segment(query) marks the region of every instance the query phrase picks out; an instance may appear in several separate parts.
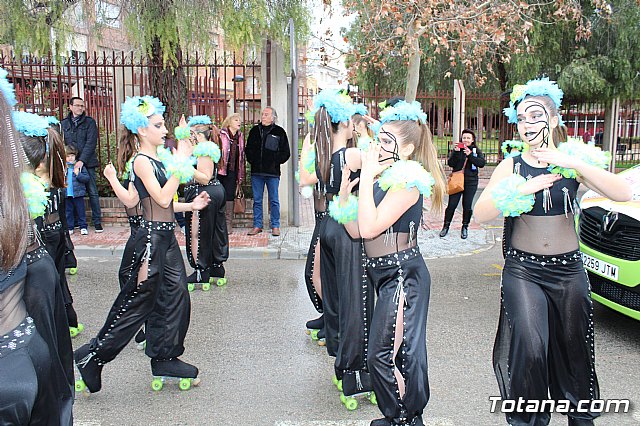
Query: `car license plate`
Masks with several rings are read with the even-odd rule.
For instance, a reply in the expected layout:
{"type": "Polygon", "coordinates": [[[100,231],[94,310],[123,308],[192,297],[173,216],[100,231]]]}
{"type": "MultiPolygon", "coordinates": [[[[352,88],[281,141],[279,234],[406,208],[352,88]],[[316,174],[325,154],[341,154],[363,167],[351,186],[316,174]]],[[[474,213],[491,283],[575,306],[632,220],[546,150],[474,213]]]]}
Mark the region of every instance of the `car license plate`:
{"type": "Polygon", "coordinates": [[[617,281],[619,273],[619,267],[611,264],[604,261],[583,253],[581,253],[583,262],[585,268],[591,271],[607,277],[617,281]]]}

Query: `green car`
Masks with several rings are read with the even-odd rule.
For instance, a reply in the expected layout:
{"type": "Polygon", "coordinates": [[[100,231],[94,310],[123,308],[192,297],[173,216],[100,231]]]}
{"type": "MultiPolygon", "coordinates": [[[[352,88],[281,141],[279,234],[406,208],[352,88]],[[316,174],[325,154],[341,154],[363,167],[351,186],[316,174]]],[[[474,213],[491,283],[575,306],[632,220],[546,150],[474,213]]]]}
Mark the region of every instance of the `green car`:
{"type": "Polygon", "coordinates": [[[634,195],[630,202],[614,202],[593,191],[585,193],[580,202],[581,210],[578,221],[578,233],[583,262],[590,280],[593,299],[627,316],[640,320],[640,164],[621,173],[632,186],[634,195]]]}

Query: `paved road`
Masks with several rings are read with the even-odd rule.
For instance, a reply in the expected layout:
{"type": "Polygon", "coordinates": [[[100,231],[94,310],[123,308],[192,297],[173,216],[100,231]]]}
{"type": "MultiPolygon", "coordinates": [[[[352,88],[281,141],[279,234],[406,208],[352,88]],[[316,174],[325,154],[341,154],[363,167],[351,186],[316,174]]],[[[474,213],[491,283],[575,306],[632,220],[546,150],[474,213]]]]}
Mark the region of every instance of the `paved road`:
{"type": "MultiPolygon", "coordinates": [[[[229,283],[226,287],[192,293],[192,320],[183,358],[201,367],[202,386],[184,393],[171,386],[156,394],[151,389],[149,359],[131,343],[116,360],[105,367],[102,392],[78,396],[75,407],[76,424],[83,426],[148,424],[159,425],[209,425],[364,426],[379,415],[378,409],[362,399],[362,408],[348,413],[339,402],[337,391],[331,383],[332,359],[303,333],[304,322],[315,316],[302,280],[303,260],[237,260],[228,262],[229,283]]],[[[489,397],[498,393],[491,367],[491,350],[497,321],[501,257],[498,245],[472,255],[427,260],[433,283],[428,326],[429,364],[432,396],[424,417],[428,425],[505,425],[501,415],[489,413],[489,397]]],[[[640,424],[640,382],[637,377],[640,360],[640,328],[638,323],[596,305],[596,357],[602,395],[606,398],[631,398],[636,404],[634,413],[604,416],[596,424],[622,426],[640,424]]],[[[77,347],[98,331],[116,294],[118,258],[109,257],[80,257],[80,272],[70,280],[77,310],[87,330],[73,341],[77,347]]],[[[565,425],[566,419],[556,415],[551,425],[565,425]]]]}

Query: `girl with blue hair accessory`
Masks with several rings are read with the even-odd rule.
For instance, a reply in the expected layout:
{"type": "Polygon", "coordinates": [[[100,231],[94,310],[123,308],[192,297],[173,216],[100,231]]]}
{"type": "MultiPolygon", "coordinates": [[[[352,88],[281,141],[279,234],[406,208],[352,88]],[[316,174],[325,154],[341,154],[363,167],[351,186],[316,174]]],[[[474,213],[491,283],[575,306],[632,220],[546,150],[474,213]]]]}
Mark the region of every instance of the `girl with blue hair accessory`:
{"type": "Polygon", "coordinates": [[[73,305],[73,300],[65,273],[65,256],[68,250],[67,240],[66,207],[66,158],[62,135],[52,127],[48,118],[25,112],[14,112],[13,117],[16,128],[31,171],[48,191],[48,202],[42,215],[35,219],[38,232],[57,268],[65,304],[71,336],[74,337],[84,329],[84,325],[78,322],[78,317],[73,305]]]}
{"type": "Polygon", "coordinates": [[[200,193],[204,191],[208,194],[211,201],[207,207],[200,211],[185,213],[186,231],[187,259],[195,271],[187,278],[188,287],[191,292],[196,284],[200,284],[203,290],[208,290],[211,283],[215,283],[219,286],[226,284],[225,270],[223,264],[227,261],[229,254],[229,239],[226,221],[226,208],[225,191],[218,178],[217,173],[221,158],[221,151],[219,147],[219,132],[208,116],[190,117],[188,124],[191,134],[190,141],[195,143],[193,154],[197,159],[197,165],[193,178],[185,187],[184,193],[186,202],[192,201],[200,193]]]}
{"type": "MultiPolygon", "coordinates": [[[[321,297],[326,347],[330,356],[336,357],[334,365],[335,374],[333,381],[341,392],[341,400],[350,409],[356,409],[357,403],[351,396],[372,391],[367,365],[367,345],[370,321],[373,305],[373,289],[364,275],[361,240],[348,235],[342,223],[331,217],[325,216],[316,222],[319,236],[319,257],[315,257],[315,267],[320,266],[321,290],[317,294],[321,297]]],[[[313,121],[313,134],[304,142],[302,158],[312,157],[312,167],[300,167],[300,185],[315,185],[320,197],[316,199],[316,211],[327,212],[327,203],[337,197],[342,179],[342,170],[346,168],[345,152],[349,141],[353,138],[353,125],[350,118],[357,110],[349,96],[335,90],[325,89],[314,98],[313,121]]]]}
{"type": "MultiPolygon", "coordinates": [[[[521,139],[527,149],[501,162],[496,168],[487,187],[476,204],[476,220],[486,223],[502,214],[506,219],[503,246],[505,261],[502,277],[500,319],[493,352],[493,364],[502,399],[549,400],[568,400],[570,404],[568,424],[575,426],[591,426],[598,413],[577,411],[579,401],[600,399],[599,390],[595,369],[593,313],[589,282],[581,259],[575,227],[574,207],[580,182],[614,201],[628,201],[631,197],[631,189],[624,179],[606,171],[609,155],[582,143],[562,143],[556,148],[556,128],[562,124],[558,111],[563,93],[555,83],[543,77],[513,89],[509,108],[504,111],[510,122],[515,123],[521,139]]],[[[513,412],[506,415],[508,423],[514,425],[547,425],[551,416],[543,403],[540,412],[513,412]]]]}
{"type": "Polygon", "coordinates": [[[445,186],[444,176],[424,113],[419,104],[400,101],[393,106],[386,108],[379,124],[377,138],[379,143],[373,144],[352,164],[361,163],[360,178],[348,179],[348,172],[344,171],[339,199],[329,206],[330,214],[341,219],[352,238],[362,238],[365,253],[366,273],[378,296],[372,318],[368,346],[368,368],[379,408],[385,417],[371,421],[372,426],[406,425],[423,426],[422,415],[430,396],[427,370],[426,327],[431,282],[430,275],[417,244],[417,230],[422,219],[424,198],[432,197],[432,208],[436,211],[441,210],[445,186]],[[352,188],[359,184],[359,198],[351,194],[352,188]]]}
{"type": "Polygon", "coordinates": [[[184,351],[184,343],[190,320],[190,300],[187,288],[185,266],[175,235],[174,211],[191,211],[204,209],[210,200],[204,191],[190,203],[174,203],[173,199],[180,183],[185,183],[194,175],[191,144],[180,140],[175,154],[167,153],[163,147],[167,131],[162,114],[164,107],[157,98],[145,97],[128,98],[122,107],[121,120],[130,149],[138,151],[133,161],[131,178],[142,204],[142,219],[135,237],[133,267],[129,278],[114,302],[103,327],[91,341],[77,349],[74,354],[75,363],[82,377],[76,384],[76,389],[97,392],[101,389],[101,375],[104,365],[113,360],[146,322],[146,342],[145,353],[151,358],[152,388],[160,391],[165,380],[180,378],[180,388],[187,389],[199,383],[198,368],[179,359],[184,351]]]}

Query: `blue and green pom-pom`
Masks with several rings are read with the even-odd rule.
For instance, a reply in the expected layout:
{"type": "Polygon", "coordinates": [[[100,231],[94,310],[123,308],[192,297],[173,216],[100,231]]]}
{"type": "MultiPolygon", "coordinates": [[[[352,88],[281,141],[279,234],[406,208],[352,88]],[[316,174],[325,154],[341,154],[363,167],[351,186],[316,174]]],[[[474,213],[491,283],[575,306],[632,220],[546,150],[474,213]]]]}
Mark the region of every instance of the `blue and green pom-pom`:
{"type": "Polygon", "coordinates": [[[174,134],[177,140],[182,140],[189,139],[191,135],[189,127],[179,126],[174,129],[174,134]]]}
{"type": "Polygon", "coordinates": [[[494,188],[491,193],[494,204],[497,209],[501,211],[504,217],[516,217],[532,210],[535,202],[535,198],[533,194],[523,194],[519,191],[518,187],[528,181],[523,176],[514,174],[499,182],[494,188]]]}
{"type": "Polygon", "coordinates": [[[48,197],[49,193],[46,189],[45,185],[39,177],[27,172],[23,172],[20,177],[21,182],[27,203],[30,216],[33,219],[44,215],[48,201],[48,197]]]}
{"type": "MultiPolygon", "coordinates": [[[[585,144],[581,141],[570,140],[568,142],[559,144],[558,149],[561,152],[569,156],[580,160],[587,164],[603,169],[607,169],[611,161],[611,153],[607,151],[602,151],[600,148],[593,145],[585,144]]],[[[566,178],[575,178],[579,175],[575,169],[566,168],[554,165],[551,165],[547,168],[550,172],[560,174],[566,178]]]]}
{"type": "Polygon", "coordinates": [[[201,142],[197,144],[193,151],[193,156],[198,157],[207,156],[211,158],[214,163],[217,163],[219,160],[221,155],[220,148],[214,142],[208,141],[204,141],[206,142],[201,142]]]}
{"type": "Polygon", "coordinates": [[[418,162],[411,160],[401,160],[395,162],[392,166],[383,171],[378,181],[379,186],[385,191],[389,190],[394,191],[416,187],[422,195],[426,198],[430,197],[435,180],[431,174],[418,162]]]}
{"type": "Polygon", "coordinates": [[[358,197],[352,194],[350,194],[347,202],[343,205],[340,204],[339,197],[335,197],[334,200],[330,201],[328,208],[329,215],[340,224],[345,224],[357,220],[358,214],[358,197]]]}
{"type": "Polygon", "coordinates": [[[165,168],[167,178],[175,176],[179,179],[180,183],[188,183],[193,177],[195,170],[193,166],[194,162],[193,157],[184,158],[173,156],[168,148],[158,147],[157,152],[158,156],[165,168]]]}
{"type": "Polygon", "coordinates": [[[504,158],[508,158],[516,156],[522,152],[524,148],[524,143],[519,140],[505,140],[501,146],[501,150],[504,156],[504,158]],[[509,152],[509,148],[511,148],[511,152],[509,152]]]}
{"type": "Polygon", "coordinates": [[[302,151],[301,158],[301,166],[307,173],[311,174],[315,174],[316,169],[315,167],[316,157],[315,148],[312,144],[309,149],[302,151]]]}

